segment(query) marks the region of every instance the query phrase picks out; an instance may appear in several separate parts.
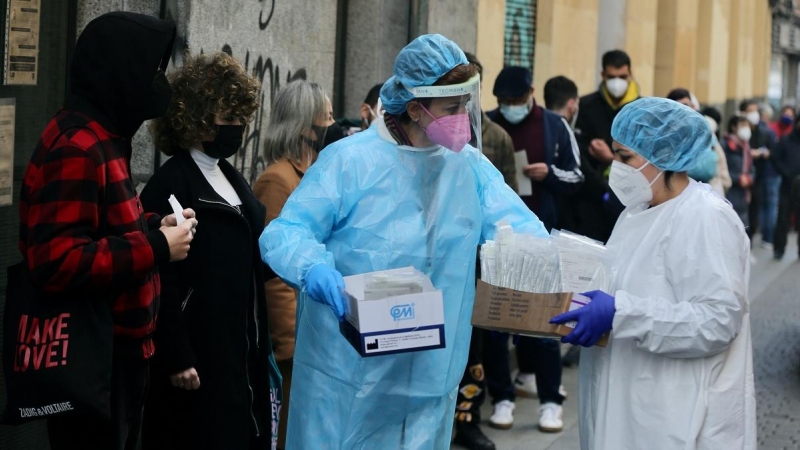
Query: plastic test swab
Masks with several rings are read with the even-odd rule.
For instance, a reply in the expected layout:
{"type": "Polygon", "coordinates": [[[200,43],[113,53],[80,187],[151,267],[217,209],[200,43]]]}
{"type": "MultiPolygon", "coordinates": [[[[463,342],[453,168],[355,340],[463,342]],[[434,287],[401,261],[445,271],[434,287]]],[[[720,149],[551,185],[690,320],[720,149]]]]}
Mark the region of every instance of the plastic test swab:
{"type": "Polygon", "coordinates": [[[170,195],[168,201],[174,212],[177,222],[178,226],[185,221],[183,214],[183,208],[175,197],[174,195],[170,195]]]}

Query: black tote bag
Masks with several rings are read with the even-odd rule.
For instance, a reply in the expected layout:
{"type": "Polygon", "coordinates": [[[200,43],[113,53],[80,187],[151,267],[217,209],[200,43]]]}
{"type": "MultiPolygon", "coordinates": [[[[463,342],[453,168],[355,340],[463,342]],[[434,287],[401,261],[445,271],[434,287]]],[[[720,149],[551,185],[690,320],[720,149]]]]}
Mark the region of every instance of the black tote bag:
{"type": "Polygon", "coordinates": [[[4,423],[13,424],[67,414],[85,414],[109,418],[113,341],[113,325],[109,300],[93,294],[91,301],[84,298],[69,298],[77,294],[47,294],[33,287],[25,260],[9,267],[4,320],[3,364],[8,402],[3,418],[4,423]]]}
{"type": "MultiPolygon", "coordinates": [[[[80,414],[110,418],[110,398],[113,346],[113,320],[108,296],[90,292],[82,294],[76,292],[48,294],[33,286],[26,261],[24,260],[7,268],[7,283],[3,325],[3,338],[2,359],[8,403],[2,417],[2,423],[15,424],[67,414],[80,414]]],[[[107,211],[102,211],[98,236],[104,236],[107,228],[107,211]]],[[[73,126],[66,126],[50,144],[55,144],[73,126]]],[[[95,134],[90,128],[81,128],[95,134]]],[[[108,165],[105,173],[108,180],[108,165]]]]}

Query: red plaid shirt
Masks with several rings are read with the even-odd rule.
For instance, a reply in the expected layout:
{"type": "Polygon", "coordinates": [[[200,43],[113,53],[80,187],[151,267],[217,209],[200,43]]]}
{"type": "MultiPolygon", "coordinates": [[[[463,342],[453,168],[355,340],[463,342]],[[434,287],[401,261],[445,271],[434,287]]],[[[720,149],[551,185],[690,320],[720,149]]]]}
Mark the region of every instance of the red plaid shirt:
{"type": "Polygon", "coordinates": [[[49,293],[64,293],[64,298],[100,296],[112,299],[115,341],[134,344],[137,353],[140,346],[143,358],[149,358],[154,352],[151,336],[154,330],[160,289],[157,263],[169,261],[169,249],[165,236],[159,231],[160,217],[144,213],[130,177],[130,141],[112,134],[97,122],[79,113],[61,110],[47,125],[26,169],[20,196],[20,250],[27,260],[33,282],[49,293]]]}

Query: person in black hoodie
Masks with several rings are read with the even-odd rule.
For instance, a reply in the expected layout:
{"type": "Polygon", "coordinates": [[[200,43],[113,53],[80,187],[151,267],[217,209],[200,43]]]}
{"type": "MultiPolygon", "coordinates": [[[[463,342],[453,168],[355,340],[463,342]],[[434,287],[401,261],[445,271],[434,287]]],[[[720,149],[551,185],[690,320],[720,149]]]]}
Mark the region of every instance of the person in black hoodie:
{"type": "MultiPolygon", "coordinates": [[[[774,258],[779,260],[783,258],[786,249],[792,214],[793,212],[800,217],[800,117],[795,122],[795,128],[793,132],[782,139],[773,152],[771,161],[775,169],[780,175],[782,180],[780,190],[779,209],[774,238],[774,258]]],[[[797,253],[800,257],[800,245],[797,253]]]]}
{"type": "Polygon", "coordinates": [[[247,74],[240,62],[223,52],[189,57],[183,67],[170,76],[174,95],[166,115],[152,124],[157,148],[171,157],[152,177],[142,192],[141,199],[145,207],[164,214],[172,209],[168,200],[173,194],[182,206],[194,209],[203,224],[198,229],[188,258],[162,271],[162,304],[154,340],[161,351],[153,358],[150,393],[145,409],[142,449],[211,449],[244,450],[252,448],[266,449],[276,442],[281,382],[270,344],[264,283],[269,268],[261,261],[257,241],[265,225],[266,209],[256,198],[245,180],[227,160],[240,149],[246,126],[259,108],[260,82],[247,74]]]}
{"type": "Polygon", "coordinates": [[[171,55],[175,32],[175,23],[137,14],[117,12],[98,17],[87,25],[76,44],[70,72],[69,91],[64,107],[49,121],[26,170],[20,197],[20,249],[27,262],[33,284],[62,301],[109,301],[113,325],[113,349],[109,391],[98,385],[98,396],[109,396],[111,418],[72,414],[48,418],[50,449],[134,450],[139,445],[142,413],[148,382],[148,361],[155,351],[152,338],[159,301],[159,268],[186,257],[196,224],[193,211],[182,211],[187,220],[179,227],[173,215],[162,218],[142,211],[130,175],[131,138],[144,121],[163,115],[172,95],[164,73],[171,55]]]}

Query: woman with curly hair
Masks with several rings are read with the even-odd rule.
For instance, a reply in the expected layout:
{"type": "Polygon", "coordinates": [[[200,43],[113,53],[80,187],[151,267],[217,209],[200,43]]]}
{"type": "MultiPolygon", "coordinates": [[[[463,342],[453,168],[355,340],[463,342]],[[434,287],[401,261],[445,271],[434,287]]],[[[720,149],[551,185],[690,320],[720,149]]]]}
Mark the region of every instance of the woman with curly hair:
{"type": "MultiPolygon", "coordinates": [[[[331,103],[324,90],[320,85],[302,80],[290,82],[278,95],[272,107],[265,146],[265,153],[269,163],[267,169],[260,175],[253,188],[256,196],[267,208],[266,224],[278,217],[289,196],[299,184],[306,171],[315,160],[327,135],[326,128],[334,123],[331,103]]],[[[276,277],[266,282],[265,290],[269,301],[267,305],[270,324],[271,337],[276,359],[283,377],[284,402],[281,411],[278,445],[278,449],[285,449],[286,427],[288,420],[289,396],[291,384],[292,366],[295,343],[295,323],[297,299],[295,290],[276,277]]]]}
{"type": "Polygon", "coordinates": [[[172,210],[168,200],[172,194],[183,207],[194,209],[203,226],[198,228],[187,259],[161,272],[161,304],[155,337],[159,350],[152,360],[150,396],[146,405],[143,434],[143,449],[232,449],[269,448],[274,438],[273,399],[280,399],[280,378],[271,353],[264,286],[268,269],[260,260],[257,239],[265,224],[265,208],[255,197],[245,180],[225,159],[236,153],[241,145],[245,129],[259,107],[260,83],[248,74],[239,62],[225,53],[190,57],[182,68],[171,74],[172,99],[166,114],[152,125],[157,149],[171,157],[153,176],[141,194],[141,201],[147,210],[165,214],[172,210]]]}

